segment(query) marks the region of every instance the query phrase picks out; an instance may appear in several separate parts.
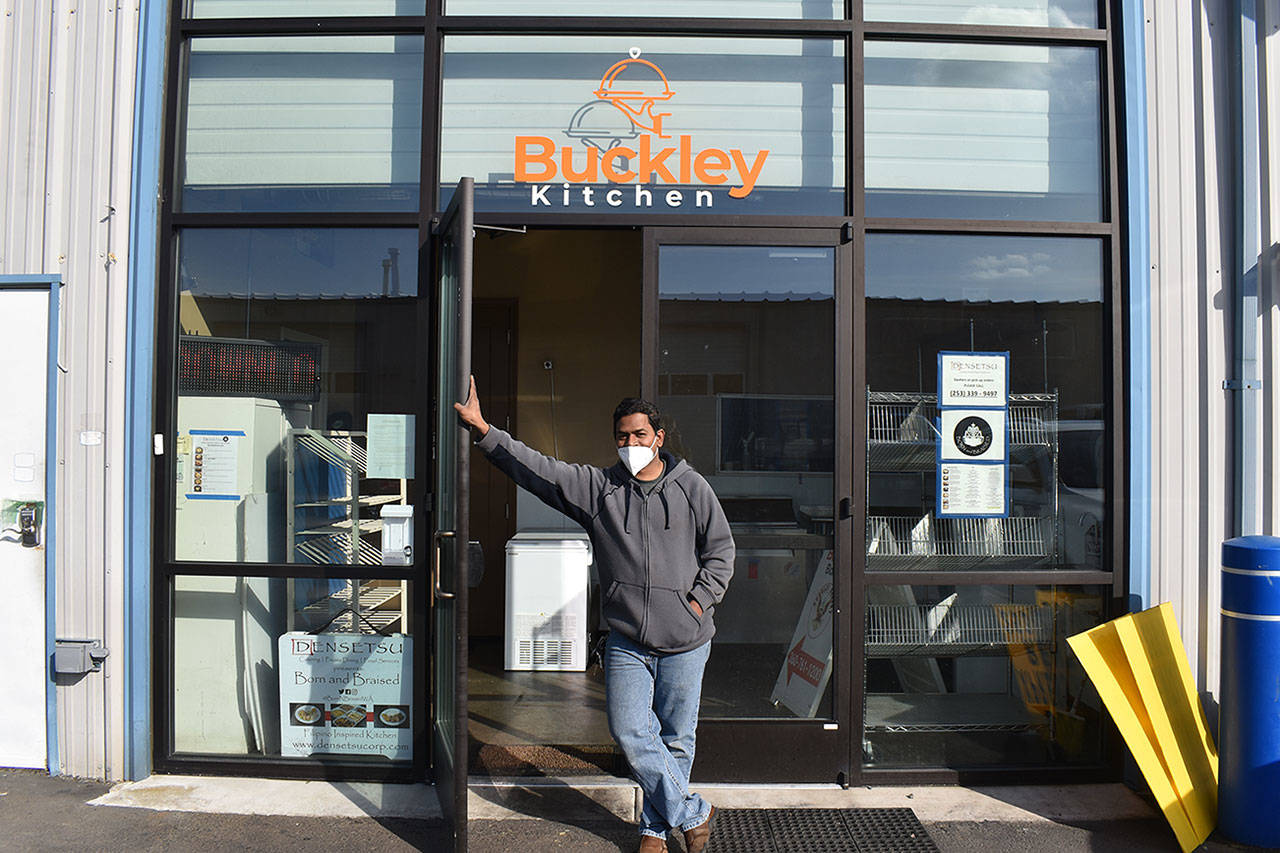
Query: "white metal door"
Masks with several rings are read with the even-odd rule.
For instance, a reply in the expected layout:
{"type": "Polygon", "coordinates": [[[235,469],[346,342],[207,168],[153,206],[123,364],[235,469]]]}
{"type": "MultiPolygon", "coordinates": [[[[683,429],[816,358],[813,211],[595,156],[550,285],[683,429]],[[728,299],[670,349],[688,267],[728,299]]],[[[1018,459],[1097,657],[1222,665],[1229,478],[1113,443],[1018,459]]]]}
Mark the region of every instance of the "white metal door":
{"type": "Polygon", "coordinates": [[[0,341],[5,341],[0,375],[0,553],[0,649],[4,649],[6,710],[5,725],[0,728],[0,767],[46,767],[46,686],[50,664],[46,651],[44,515],[45,503],[46,415],[49,291],[0,288],[0,341]],[[35,525],[34,545],[31,529],[35,525]]]}

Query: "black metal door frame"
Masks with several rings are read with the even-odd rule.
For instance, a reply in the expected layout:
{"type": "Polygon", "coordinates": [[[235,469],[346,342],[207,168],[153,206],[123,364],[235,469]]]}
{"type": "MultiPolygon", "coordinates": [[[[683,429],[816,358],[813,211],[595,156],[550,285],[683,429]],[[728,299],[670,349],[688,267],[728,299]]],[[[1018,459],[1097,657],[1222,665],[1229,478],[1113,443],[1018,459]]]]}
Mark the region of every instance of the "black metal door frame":
{"type": "Polygon", "coordinates": [[[835,250],[835,435],[852,437],[852,441],[837,441],[832,499],[835,512],[834,551],[836,597],[831,688],[833,717],[827,719],[771,718],[701,719],[699,726],[698,760],[694,768],[694,780],[724,782],[822,782],[848,784],[859,772],[854,750],[861,739],[861,680],[852,676],[862,671],[862,643],[852,641],[861,635],[861,611],[854,605],[862,584],[858,543],[862,525],[860,474],[863,458],[855,452],[865,427],[852,402],[865,396],[861,351],[854,338],[863,305],[855,286],[853,244],[848,229],[838,224],[824,228],[649,227],[644,229],[643,272],[642,391],[647,400],[657,397],[659,353],[658,327],[659,317],[658,251],[662,245],[760,246],[824,246],[835,250]]]}
{"type": "Polygon", "coordinates": [[[468,604],[469,482],[470,434],[458,424],[452,403],[467,399],[471,369],[471,317],[474,223],[472,178],[461,179],[448,209],[432,229],[434,330],[438,330],[431,396],[432,421],[433,495],[428,548],[432,651],[430,655],[431,765],[444,818],[450,827],[455,851],[465,853],[467,846],[468,753],[468,604]]]}

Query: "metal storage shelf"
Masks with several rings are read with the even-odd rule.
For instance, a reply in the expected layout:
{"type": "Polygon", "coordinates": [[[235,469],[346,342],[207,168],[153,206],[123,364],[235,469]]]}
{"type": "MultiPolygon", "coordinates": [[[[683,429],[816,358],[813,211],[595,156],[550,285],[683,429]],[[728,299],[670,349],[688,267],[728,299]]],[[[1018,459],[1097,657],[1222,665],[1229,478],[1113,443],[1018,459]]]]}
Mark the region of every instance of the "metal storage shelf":
{"type": "Polygon", "coordinates": [[[362,494],[367,472],[366,433],[357,431],[324,431],[303,428],[289,430],[287,443],[288,487],[287,525],[289,546],[288,561],[336,565],[382,565],[381,536],[383,525],[381,518],[362,515],[362,511],[394,503],[406,503],[406,480],[400,480],[399,494],[362,494]],[[322,463],[321,470],[338,471],[339,494],[300,494],[297,480],[301,466],[308,459],[322,463]],[[341,514],[327,519],[314,519],[319,510],[332,510],[341,514]],[[317,523],[301,527],[301,522],[309,513],[317,523]]]}
{"type": "MultiPolygon", "coordinates": [[[[936,464],[936,420],[938,416],[936,395],[914,392],[868,391],[868,468],[875,471],[930,471],[936,464]]],[[[1057,398],[1056,394],[1010,394],[1009,399],[1008,443],[1011,454],[1027,448],[1050,448],[1054,447],[1057,398]]]]}
{"type": "MultiPolygon", "coordinates": [[[[904,584],[878,584],[867,588],[865,641],[866,659],[879,659],[875,669],[896,692],[865,695],[865,730],[869,733],[1018,732],[1054,726],[1051,717],[1018,697],[1025,687],[1018,682],[1015,663],[1029,647],[1051,657],[1057,654],[1057,621],[1053,605],[1012,601],[1012,594],[994,600],[966,592],[930,594],[935,603],[920,604],[908,572],[955,572],[951,585],[964,586],[964,573],[991,569],[1042,570],[1057,560],[1058,473],[1058,397],[1057,392],[1008,394],[1006,439],[1011,515],[974,518],[936,517],[939,412],[935,393],[868,391],[866,569],[904,574],[904,584]],[[936,659],[968,655],[1009,660],[956,661],[954,667],[942,667],[936,659]],[[886,663],[891,664],[897,682],[888,681],[886,663]]],[[[1058,693],[1057,672],[1046,672],[1051,696],[1058,693]]]]}
{"type": "MultiPolygon", "coordinates": [[[[407,591],[405,582],[350,579],[345,582],[345,587],[291,612],[291,631],[296,627],[297,617],[302,616],[305,624],[314,630],[322,629],[328,633],[386,633],[403,632],[407,623],[407,591]],[[352,590],[358,590],[358,595],[352,596],[352,590]]],[[[294,582],[290,580],[290,596],[293,601],[294,582]]]]}
{"type": "Polygon", "coordinates": [[[867,656],[881,658],[912,656],[942,657],[1005,649],[1009,646],[1044,645],[1052,641],[1052,615],[1047,607],[1027,604],[960,605],[952,606],[868,604],[866,610],[866,629],[865,646],[867,656]]]}
{"type": "MultiPolygon", "coordinates": [[[[375,506],[399,502],[401,498],[397,495],[361,495],[356,498],[361,506],[375,506]]],[[[343,505],[351,502],[349,498],[343,497],[317,501],[304,502],[293,504],[298,508],[318,508],[343,505]]]]}
{"type": "Polygon", "coordinates": [[[894,516],[867,516],[866,547],[868,569],[878,570],[951,569],[961,570],[1015,563],[1022,564],[1047,560],[1053,556],[1054,519],[1028,516],[1013,516],[1005,518],[936,518],[926,515],[921,518],[894,516]]]}
{"type": "Polygon", "coordinates": [[[298,448],[305,449],[338,467],[342,468],[353,466],[363,473],[367,470],[367,458],[364,446],[356,439],[366,439],[366,433],[347,431],[322,431],[311,429],[290,429],[290,436],[298,448]]]}
{"type": "Polygon", "coordinates": [[[1048,725],[1047,717],[1030,709],[1022,700],[1006,695],[984,694],[868,694],[865,706],[865,730],[899,733],[983,731],[1024,731],[1048,725]]]}
{"type": "Polygon", "coordinates": [[[350,557],[353,552],[357,554],[356,564],[374,566],[381,565],[382,561],[381,549],[365,539],[358,539],[353,546],[352,538],[349,534],[340,533],[296,542],[294,549],[296,556],[305,557],[305,562],[326,565],[340,565],[353,562],[350,557]]]}
{"type": "Polygon", "coordinates": [[[345,520],[339,520],[327,525],[304,529],[295,531],[295,536],[328,535],[339,533],[350,535],[353,526],[357,527],[359,535],[380,532],[383,526],[381,519],[359,519],[357,523],[350,519],[345,520]]]}

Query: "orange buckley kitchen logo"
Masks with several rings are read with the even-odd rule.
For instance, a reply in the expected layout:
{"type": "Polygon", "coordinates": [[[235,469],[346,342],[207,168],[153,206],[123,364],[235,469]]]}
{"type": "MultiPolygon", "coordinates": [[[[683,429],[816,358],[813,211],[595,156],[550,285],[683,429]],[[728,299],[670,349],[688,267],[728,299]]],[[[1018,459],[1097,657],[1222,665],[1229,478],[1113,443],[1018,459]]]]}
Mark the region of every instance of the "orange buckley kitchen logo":
{"type": "Polygon", "coordinates": [[[728,195],[739,200],[749,195],[756,186],[770,151],[760,150],[749,160],[740,149],[705,148],[695,152],[691,134],[669,134],[664,122],[673,114],[662,111],[676,94],[661,67],[641,57],[641,49],[632,47],[628,57],[608,68],[594,92],[595,98],[576,110],[564,132],[567,137],[582,141],[582,150],[571,145],[558,146],[549,136],[519,135],[515,138],[515,181],[529,184],[532,206],[571,205],[621,207],[629,201],[633,207],[652,207],[655,191],[668,208],[713,206],[712,188],[729,184],[728,195]],[[632,186],[629,193],[617,186],[606,189],[591,185],[603,183],[632,186]],[[655,183],[693,188],[659,190],[655,183]]]}

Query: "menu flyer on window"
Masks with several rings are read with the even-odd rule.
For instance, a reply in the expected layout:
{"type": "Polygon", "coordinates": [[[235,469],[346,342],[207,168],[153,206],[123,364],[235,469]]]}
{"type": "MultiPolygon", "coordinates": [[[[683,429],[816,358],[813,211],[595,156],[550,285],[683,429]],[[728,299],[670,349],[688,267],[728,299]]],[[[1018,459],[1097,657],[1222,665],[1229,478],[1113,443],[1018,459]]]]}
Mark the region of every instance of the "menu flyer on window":
{"type": "Polygon", "coordinates": [[[412,760],[412,638],[399,634],[314,634],[293,631],[278,638],[282,756],[306,756],[320,754],[375,755],[398,760],[412,760]]]}
{"type": "Polygon", "coordinates": [[[771,702],[782,704],[800,717],[814,717],[821,702],[832,671],[833,616],[834,612],[833,552],[827,549],[820,559],[796,628],[787,650],[787,655],[771,696],[771,702]]]}
{"type": "Polygon", "coordinates": [[[237,499],[241,496],[238,479],[240,441],[246,436],[243,430],[191,429],[189,433],[192,450],[192,471],[191,492],[186,496],[190,499],[221,500],[237,499]]]}
{"type": "Polygon", "coordinates": [[[940,352],[938,356],[938,408],[969,407],[1004,408],[1008,400],[1009,353],[1005,352],[940,352]]]}
{"type": "Polygon", "coordinates": [[[368,414],[367,419],[367,477],[374,478],[409,479],[414,477],[415,451],[415,416],[410,414],[368,414]]]}
{"type": "Polygon", "coordinates": [[[1008,497],[1008,466],[1002,464],[956,463],[943,462],[938,465],[938,493],[937,504],[939,517],[1004,517],[1009,514],[1008,497]]]}
{"type": "Polygon", "coordinates": [[[937,488],[936,512],[939,517],[1007,517],[1009,513],[1008,385],[1010,370],[1009,352],[943,352],[938,353],[937,488]]]}

